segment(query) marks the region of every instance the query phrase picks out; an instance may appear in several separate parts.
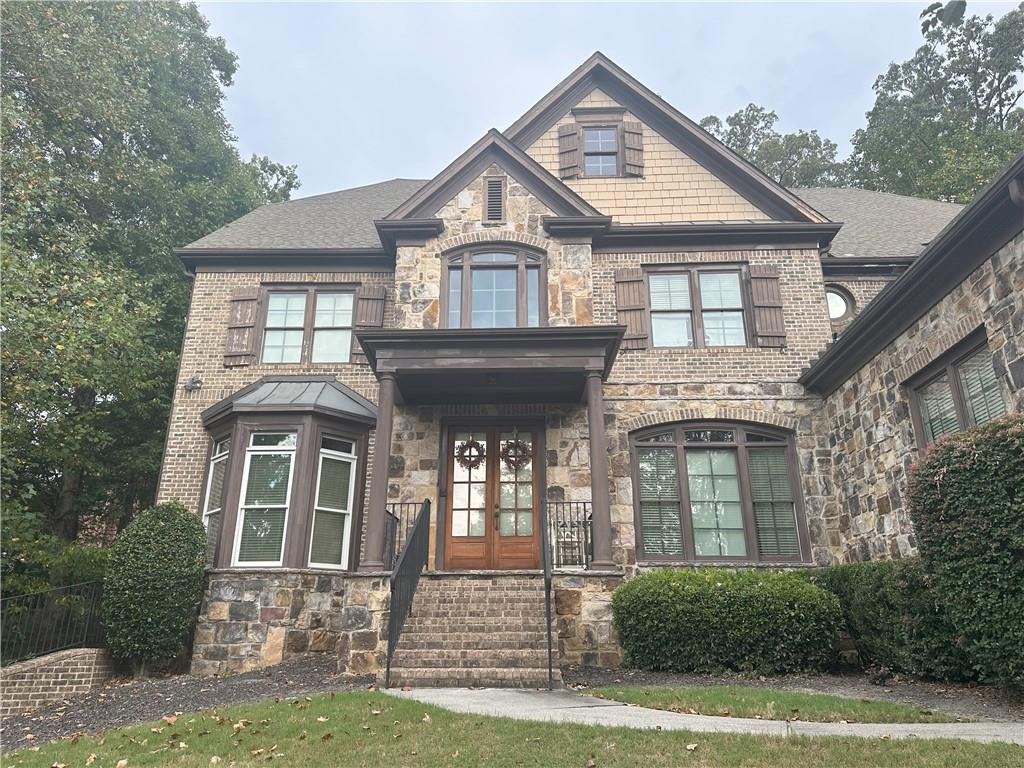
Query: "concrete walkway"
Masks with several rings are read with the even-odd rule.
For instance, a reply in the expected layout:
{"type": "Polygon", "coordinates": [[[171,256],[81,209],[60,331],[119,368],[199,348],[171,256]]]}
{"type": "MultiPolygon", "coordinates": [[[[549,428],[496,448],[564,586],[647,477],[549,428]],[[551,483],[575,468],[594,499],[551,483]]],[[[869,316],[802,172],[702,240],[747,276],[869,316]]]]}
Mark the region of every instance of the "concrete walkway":
{"type": "Polygon", "coordinates": [[[977,722],[971,723],[876,724],[856,723],[851,724],[773,721],[755,719],[682,714],[645,708],[582,695],[568,690],[478,689],[452,688],[418,688],[406,691],[388,688],[385,693],[434,705],[459,713],[489,715],[545,722],[564,722],[591,725],[701,732],[756,734],[775,736],[799,735],[810,736],[855,736],[869,738],[947,738],[986,742],[998,741],[1024,745],[1024,723],[977,722]]]}

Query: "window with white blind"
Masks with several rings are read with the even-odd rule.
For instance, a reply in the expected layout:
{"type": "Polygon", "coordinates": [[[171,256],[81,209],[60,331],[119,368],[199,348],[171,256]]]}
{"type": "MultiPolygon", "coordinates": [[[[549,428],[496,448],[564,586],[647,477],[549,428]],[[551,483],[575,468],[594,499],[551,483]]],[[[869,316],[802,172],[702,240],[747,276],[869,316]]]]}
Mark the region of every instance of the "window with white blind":
{"type": "Polygon", "coordinates": [[[951,350],[909,383],[914,419],[922,447],[927,446],[942,436],[984,424],[1006,414],[1006,405],[985,340],[975,335],[951,350]]]}
{"type": "Polygon", "coordinates": [[[238,565],[251,566],[277,566],[281,564],[286,531],[296,448],[296,432],[256,432],[251,434],[243,471],[241,499],[237,521],[234,562],[238,565]]]}
{"type": "Polygon", "coordinates": [[[720,347],[745,346],[747,342],[743,281],[740,269],[719,267],[695,268],[650,271],[648,277],[652,342],[653,347],[720,347]]]}
{"type": "Polygon", "coordinates": [[[808,554],[800,501],[796,492],[792,437],[772,429],[729,424],[679,424],[648,429],[631,437],[634,466],[638,560],[789,562],[807,561],[808,554]]]}
{"type": "Polygon", "coordinates": [[[354,442],[346,439],[324,436],[321,440],[318,462],[309,559],[310,566],[345,569],[348,565],[351,535],[353,503],[355,490],[356,458],[354,442]]]}
{"type": "Polygon", "coordinates": [[[206,490],[203,506],[203,523],[206,530],[206,537],[207,563],[212,565],[215,561],[216,551],[220,532],[226,486],[226,478],[227,462],[229,455],[229,439],[221,439],[214,442],[211,453],[206,490]]]}
{"type": "Polygon", "coordinates": [[[345,363],[350,362],[355,294],[350,290],[303,288],[271,291],[267,293],[261,359],[263,363],[345,363]]]}

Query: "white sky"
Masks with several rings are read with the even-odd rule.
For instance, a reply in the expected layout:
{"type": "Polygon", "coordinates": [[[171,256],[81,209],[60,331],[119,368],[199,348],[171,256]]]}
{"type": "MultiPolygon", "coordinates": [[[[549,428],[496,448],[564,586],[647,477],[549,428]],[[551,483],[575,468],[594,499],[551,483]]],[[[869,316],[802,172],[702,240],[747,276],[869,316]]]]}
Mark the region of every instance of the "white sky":
{"type": "MultiPolygon", "coordinates": [[[[873,103],[872,82],[891,62],[909,59],[921,41],[919,14],[928,3],[448,3],[424,4],[220,2],[200,4],[212,28],[239,57],[239,68],[224,107],[244,156],[264,153],[280,163],[297,164],[302,187],[295,196],[307,196],[396,177],[429,179],[492,127],[503,130],[595,50],[600,50],[695,121],[711,113],[724,117],[753,101],[778,112],[780,130],[813,129],[837,142],[844,157],[851,137],[873,103]]],[[[1015,4],[971,1],[967,13],[1003,15],[1015,4]]]]}

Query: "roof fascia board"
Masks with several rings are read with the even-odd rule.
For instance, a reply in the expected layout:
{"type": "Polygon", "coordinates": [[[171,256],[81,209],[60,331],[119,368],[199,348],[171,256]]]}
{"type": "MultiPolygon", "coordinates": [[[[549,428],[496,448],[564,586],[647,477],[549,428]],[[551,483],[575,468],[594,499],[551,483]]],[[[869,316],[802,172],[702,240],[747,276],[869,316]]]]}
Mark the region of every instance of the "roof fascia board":
{"type": "Polygon", "coordinates": [[[904,272],[914,261],[917,257],[841,257],[823,256],[821,260],[822,271],[825,278],[878,279],[890,280],[904,272]]]}
{"type": "Polygon", "coordinates": [[[884,288],[801,376],[799,382],[809,390],[827,396],[833,392],[935,305],[1024,228],[1024,206],[1014,200],[1014,183],[1024,179],[1024,153],[1020,153],[1011,164],[938,234],[901,276],[884,288]]]}
{"type": "Polygon", "coordinates": [[[746,245],[754,247],[769,245],[775,246],[800,244],[804,247],[823,248],[829,244],[841,227],[840,223],[771,222],[735,223],[720,223],[661,225],[612,225],[606,233],[595,236],[594,247],[605,251],[620,247],[711,245],[746,245]]]}
{"type": "Polygon", "coordinates": [[[394,254],[385,248],[285,249],[189,249],[175,249],[187,274],[195,275],[198,270],[224,271],[234,269],[270,268],[283,271],[299,270],[311,267],[331,266],[373,271],[392,271],[394,266],[394,254]]]}

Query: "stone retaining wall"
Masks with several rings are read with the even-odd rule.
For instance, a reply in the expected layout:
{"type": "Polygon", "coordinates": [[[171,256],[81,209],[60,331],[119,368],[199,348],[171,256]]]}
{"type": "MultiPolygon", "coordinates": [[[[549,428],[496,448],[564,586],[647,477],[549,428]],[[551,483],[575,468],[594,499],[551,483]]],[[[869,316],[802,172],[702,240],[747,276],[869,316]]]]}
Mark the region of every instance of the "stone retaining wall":
{"type": "Polygon", "coordinates": [[[0,718],[37,709],[44,706],[88,691],[102,684],[114,674],[114,664],[106,648],[77,648],[57,652],[0,668],[0,718]]]}
{"type": "Polygon", "coordinates": [[[388,609],[390,596],[387,574],[341,574],[320,570],[256,570],[223,569],[210,572],[194,639],[192,673],[200,675],[216,675],[241,672],[277,664],[286,658],[306,652],[336,653],[339,660],[339,671],[360,674],[374,673],[383,663],[386,655],[388,609]]]}

